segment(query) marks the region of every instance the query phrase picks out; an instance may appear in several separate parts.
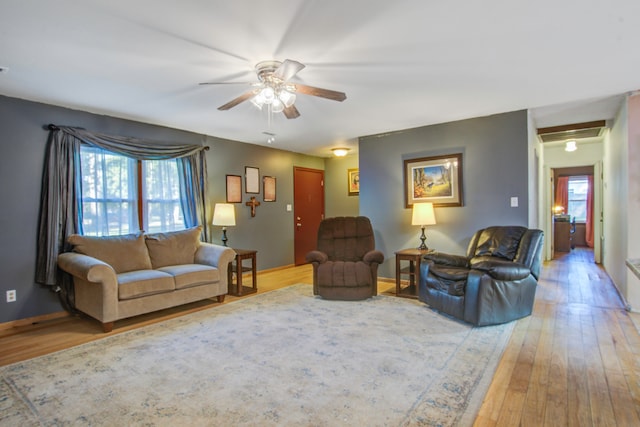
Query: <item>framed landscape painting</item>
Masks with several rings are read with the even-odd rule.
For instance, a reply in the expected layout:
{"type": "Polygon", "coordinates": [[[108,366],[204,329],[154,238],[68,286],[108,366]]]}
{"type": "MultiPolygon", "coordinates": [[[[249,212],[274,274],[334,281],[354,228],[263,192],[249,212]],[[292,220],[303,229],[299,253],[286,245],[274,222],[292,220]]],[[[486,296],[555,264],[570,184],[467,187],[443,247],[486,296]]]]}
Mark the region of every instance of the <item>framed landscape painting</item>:
{"type": "Polygon", "coordinates": [[[359,195],[359,168],[349,169],[348,170],[347,176],[348,180],[348,196],[355,196],[359,195]]]}
{"type": "Polygon", "coordinates": [[[463,205],[462,190],[462,153],[456,154],[404,160],[405,207],[410,208],[414,203],[431,202],[437,207],[454,207],[463,205]]]}

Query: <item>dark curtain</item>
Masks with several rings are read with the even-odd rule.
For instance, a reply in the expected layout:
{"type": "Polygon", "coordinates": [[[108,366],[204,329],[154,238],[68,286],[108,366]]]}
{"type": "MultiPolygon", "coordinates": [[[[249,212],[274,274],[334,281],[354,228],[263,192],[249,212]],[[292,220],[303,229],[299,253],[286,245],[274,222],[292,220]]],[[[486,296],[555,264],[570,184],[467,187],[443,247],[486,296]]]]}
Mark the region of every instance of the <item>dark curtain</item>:
{"type": "MultiPolygon", "coordinates": [[[[83,143],[140,160],[160,160],[177,159],[179,170],[181,194],[181,204],[187,227],[199,225],[203,227],[203,240],[208,242],[208,231],[205,199],[206,193],[206,157],[204,151],[207,147],[187,144],[169,144],[136,138],[107,135],[70,127],[59,127],[50,125],[45,164],[43,173],[38,232],[36,271],[36,283],[51,286],[56,290],[68,294],[70,290],[58,276],[57,261],[58,255],[66,250],[66,238],[71,234],[80,232],[82,222],[79,195],[81,196],[80,147],[83,143]]],[[[72,298],[66,297],[70,305],[72,298]]]]}

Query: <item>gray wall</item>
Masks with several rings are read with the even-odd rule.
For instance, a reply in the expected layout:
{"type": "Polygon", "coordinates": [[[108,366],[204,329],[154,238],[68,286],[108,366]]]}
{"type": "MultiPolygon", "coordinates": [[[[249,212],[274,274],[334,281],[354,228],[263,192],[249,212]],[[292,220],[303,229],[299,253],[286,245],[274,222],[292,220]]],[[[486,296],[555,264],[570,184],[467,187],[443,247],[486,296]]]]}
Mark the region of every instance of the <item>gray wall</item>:
{"type": "MultiPolygon", "coordinates": [[[[226,174],[242,175],[243,195],[243,203],[235,203],[236,227],[227,227],[228,246],[246,249],[254,249],[258,250],[257,261],[259,270],[293,264],[294,260],[293,242],[294,238],[293,209],[293,171],[294,166],[318,169],[324,169],[324,159],[260,146],[208,137],[207,143],[211,148],[207,155],[208,180],[209,184],[210,215],[212,219],[214,203],[226,201],[226,174]],[[248,194],[244,192],[245,176],[245,166],[258,168],[260,173],[260,194],[248,194]],[[276,178],[276,202],[263,202],[262,176],[272,176],[276,178]],[[256,209],[256,216],[251,218],[251,208],[245,205],[252,195],[261,203],[256,209]],[[292,206],[292,211],[286,211],[287,203],[292,206]]],[[[221,244],[222,233],[221,227],[211,226],[213,243],[221,244]]]]}
{"type": "MultiPolygon", "coordinates": [[[[243,192],[243,203],[236,204],[237,226],[228,229],[230,246],[258,249],[258,270],[293,264],[293,212],[286,212],[286,204],[293,204],[293,165],[324,170],[324,159],[248,144],[100,115],[0,96],[0,195],[2,202],[0,213],[0,323],[62,311],[56,295],[34,282],[37,227],[41,182],[47,134],[43,126],[49,123],[82,127],[91,130],[111,134],[142,137],[157,140],[199,144],[203,142],[211,147],[207,154],[208,170],[210,218],[214,202],[225,201],[225,174],[244,175],[244,166],[258,167],[261,175],[276,176],[277,202],[262,202],[262,192],[256,196],[261,203],[255,218],[251,218],[249,208],[243,204],[249,197],[243,192]],[[17,290],[17,302],[6,303],[5,292],[10,289],[17,290]]],[[[214,242],[220,242],[221,232],[219,227],[210,227],[214,242]]]]}
{"type": "Polygon", "coordinates": [[[476,230],[491,225],[528,225],[528,182],[527,111],[509,113],[400,131],[387,134],[361,137],[359,143],[360,193],[359,202],[360,214],[370,217],[374,228],[377,247],[385,253],[385,261],[378,272],[381,277],[395,278],[395,250],[419,246],[420,227],[411,226],[411,209],[405,209],[403,183],[403,161],[409,159],[456,153],[463,153],[463,207],[444,207],[435,209],[437,225],[427,226],[427,246],[440,251],[463,254],[471,237],[476,230]],[[516,208],[510,207],[510,197],[518,197],[520,205],[516,208]]]}
{"type": "Polygon", "coordinates": [[[326,159],[325,164],[325,217],[348,216],[357,216],[359,213],[359,196],[348,196],[348,179],[347,174],[349,169],[354,169],[358,168],[358,156],[354,154],[340,158],[336,157],[326,159]]]}

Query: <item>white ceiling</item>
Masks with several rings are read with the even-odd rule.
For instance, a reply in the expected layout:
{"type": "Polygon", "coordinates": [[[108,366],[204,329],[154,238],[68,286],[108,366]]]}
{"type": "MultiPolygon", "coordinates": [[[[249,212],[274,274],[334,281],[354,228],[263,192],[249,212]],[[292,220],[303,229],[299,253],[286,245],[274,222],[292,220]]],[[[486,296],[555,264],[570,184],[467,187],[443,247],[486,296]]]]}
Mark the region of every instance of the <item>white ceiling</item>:
{"type": "Polygon", "coordinates": [[[0,0],[0,66],[10,70],[0,74],[0,94],[196,132],[266,146],[265,130],[276,134],[275,148],[327,157],[332,147],[348,145],[356,151],[357,137],[397,130],[530,108],[539,127],[613,118],[623,94],[640,88],[640,1],[636,0],[466,0],[266,0],[0,0]],[[348,98],[342,103],[299,94],[296,105],[302,116],[290,121],[281,114],[274,117],[270,129],[267,116],[248,101],[226,112],[216,108],[246,91],[248,85],[197,85],[209,81],[255,81],[254,65],[261,60],[290,58],[307,65],[292,81],[345,92],[348,98]]]}

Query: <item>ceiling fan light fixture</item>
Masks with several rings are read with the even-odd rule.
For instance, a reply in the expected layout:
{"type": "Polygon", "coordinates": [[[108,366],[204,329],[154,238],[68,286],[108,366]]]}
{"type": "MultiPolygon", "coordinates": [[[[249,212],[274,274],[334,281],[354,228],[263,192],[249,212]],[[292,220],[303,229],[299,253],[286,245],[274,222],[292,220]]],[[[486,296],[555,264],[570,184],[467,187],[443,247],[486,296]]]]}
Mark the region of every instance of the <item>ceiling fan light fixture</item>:
{"type": "Polygon", "coordinates": [[[278,98],[274,98],[271,104],[271,108],[273,113],[279,113],[283,111],[285,107],[285,106],[282,101],[278,98]]]}
{"type": "Polygon", "coordinates": [[[264,104],[270,104],[276,99],[275,94],[275,92],[273,88],[269,86],[266,86],[261,90],[259,95],[261,96],[264,101],[264,104]]]}
{"type": "Polygon", "coordinates": [[[284,90],[281,90],[278,97],[283,104],[287,108],[291,107],[295,102],[297,96],[293,93],[283,89],[284,90]]]}

